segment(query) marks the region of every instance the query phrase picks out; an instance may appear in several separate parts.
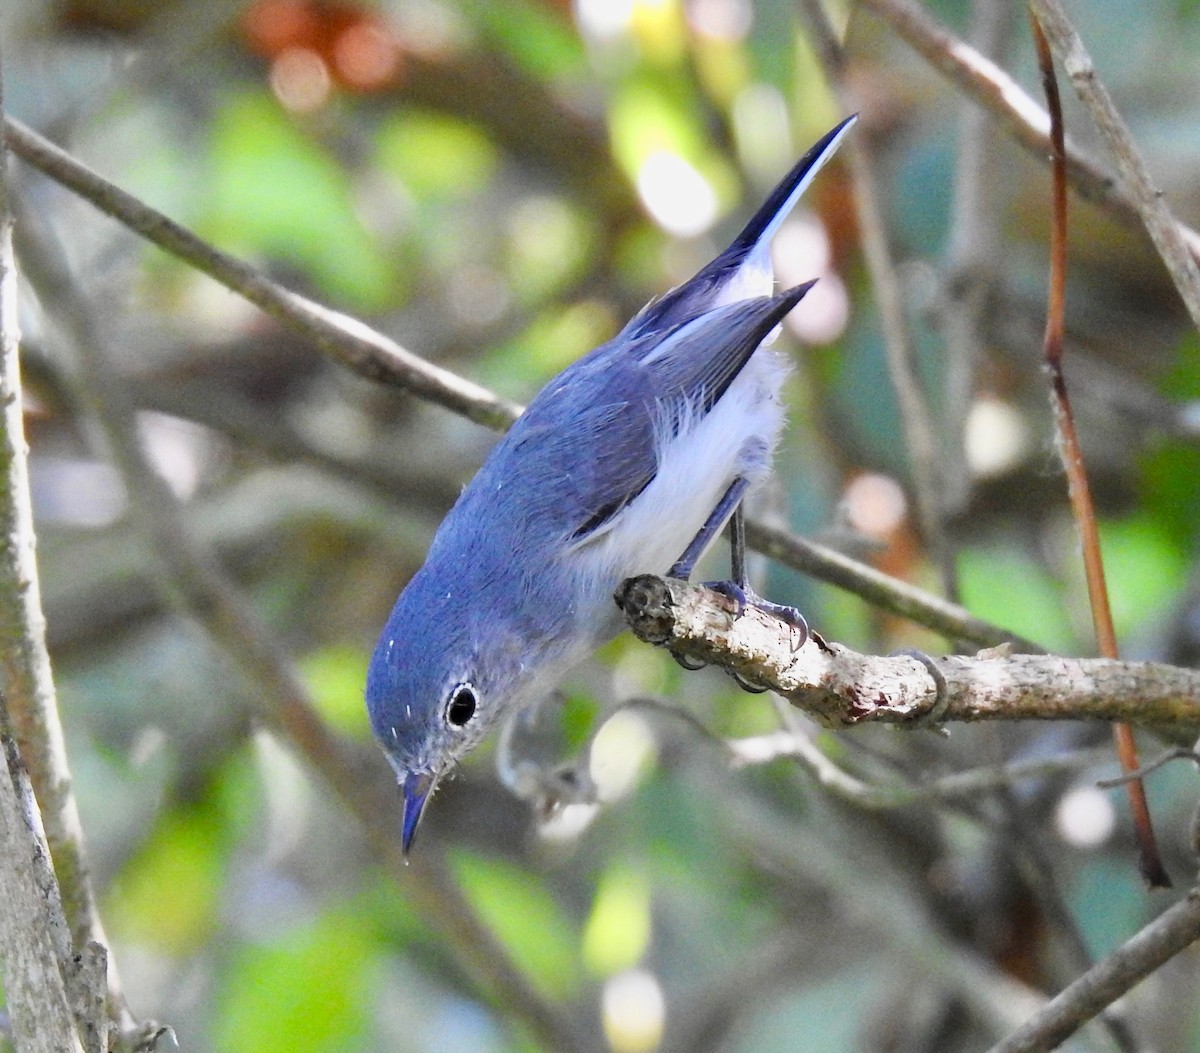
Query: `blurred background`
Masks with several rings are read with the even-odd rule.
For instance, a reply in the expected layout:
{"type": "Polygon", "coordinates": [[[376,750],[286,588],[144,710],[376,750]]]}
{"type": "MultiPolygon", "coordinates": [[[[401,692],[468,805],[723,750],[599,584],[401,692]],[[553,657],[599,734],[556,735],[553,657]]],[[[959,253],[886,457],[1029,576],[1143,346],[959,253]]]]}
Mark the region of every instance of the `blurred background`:
{"type": "MultiPolygon", "coordinates": [[[[368,730],[362,699],[366,660],[392,603],[496,435],[437,406],[354,375],[238,298],[17,161],[23,349],[41,572],[63,721],[101,909],[134,1014],[172,1024],[184,1050],[213,1051],[946,1051],[982,1049],[1171,901],[1141,887],[1123,793],[1094,788],[1114,772],[1105,725],[955,727],[950,738],[869,728],[833,737],[712,671],[685,673],[665,655],[623,637],[576,672],[556,698],[470,759],[431,807],[411,866],[398,865],[399,798],[368,730]],[[179,527],[223,566],[266,629],[261,644],[294,673],[361,785],[331,777],[277,717],[281,703],[247,668],[236,637],[215,635],[155,540],[179,527]],[[807,762],[771,754],[780,728],[867,789],[855,799],[820,785],[807,762]],[[1044,769],[947,796],[929,790],[952,772],[1047,761],[1044,769]],[[170,490],[173,505],[151,501],[116,449],[135,443],[170,490]]],[[[7,109],[143,200],[276,279],[517,402],[715,254],[808,144],[853,110],[879,212],[866,217],[843,158],[826,169],[776,243],[780,281],[822,280],[788,322],[790,428],[759,514],[935,592],[951,589],[972,612],[1065,654],[1094,654],[1090,617],[1040,360],[1046,281],[1049,170],[917,55],[879,15],[833,3],[824,17],[841,51],[837,83],[827,79],[818,4],[773,0],[27,0],[4,11],[4,78],[7,109]],[[922,495],[885,350],[900,335],[910,342],[936,446],[935,486],[922,495]],[[889,333],[859,241],[871,229],[886,236],[904,318],[889,333]],[[943,537],[918,528],[924,499],[943,537]]],[[[1067,371],[1097,502],[1123,654],[1191,665],[1200,650],[1200,342],[1147,238],[1103,209],[1072,197],[1067,371]]],[[[1071,6],[1085,40],[1178,217],[1200,225],[1200,4],[1176,0],[1080,0],[1071,6]]],[[[942,654],[956,645],[829,586],[761,562],[765,594],[800,607],[823,636],[878,654],[908,646],[942,654]]],[[[991,55],[1042,105],[1024,8],[1004,0],[938,1],[920,9],[991,55]]],[[[1200,1048],[1199,963],[1193,953],[1163,968],[1127,1005],[1132,1032],[1168,1049],[1200,1048]]],[[[1195,771],[1180,765],[1153,775],[1148,788],[1168,869],[1187,882],[1195,771]]],[[[1074,97],[1065,100],[1069,135],[1102,159],[1102,148],[1074,97]]],[[[1099,1027],[1068,1048],[1119,1049],[1099,1027]]]]}

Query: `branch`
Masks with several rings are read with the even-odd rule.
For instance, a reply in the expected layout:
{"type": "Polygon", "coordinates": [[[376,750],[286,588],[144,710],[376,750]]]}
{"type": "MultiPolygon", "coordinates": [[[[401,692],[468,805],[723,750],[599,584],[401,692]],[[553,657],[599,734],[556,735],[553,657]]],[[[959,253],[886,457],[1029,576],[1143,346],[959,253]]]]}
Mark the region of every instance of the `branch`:
{"type": "Polygon", "coordinates": [[[992,1047],[989,1053],[1042,1053],[1056,1048],[1083,1025],[1176,955],[1200,938],[1200,888],[1192,888],[1183,899],[1173,905],[1114,952],[1074,981],[1020,1028],[992,1047]]]}
{"type": "MultiPolygon", "coordinates": [[[[1051,151],[1049,116],[1008,73],[927,14],[916,0],[860,0],[860,5],[892,28],[905,42],[928,61],[930,65],[999,119],[1015,139],[1034,156],[1045,162],[1051,151]]],[[[1141,229],[1142,223],[1136,196],[1093,158],[1068,140],[1066,146],[1069,182],[1082,197],[1102,207],[1128,228],[1141,229]]],[[[1200,232],[1176,221],[1177,231],[1193,258],[1200,261],[1200,232]]]]}
{"type": "Polygon", "coordinates": [[[1031,6],[1051,45],[1060,58],[1077,94],[1089,111],[1115,162],[1134,205],[1170,275],[1196,327],[1200,331],[1200,269],[1161,191],[1155,187],[1146,164],[1129,130],[1096,71],[1090,55],[1062,6],[1055,0],[1030,0],[1031,6]]]}
{"type": "Polygon", "coordinates": [[[986,647],[1007,644],[1022,652],[1040,653],[1044,650],[1034,642],[974,616],[965,608],[850,557],[830,547],[756,520],[746,522],[746,538],[748,546],[782,564],[855,594],[869,603],[925,626],[950,639],[966,641],[986,647]]]}
{"type": "MultiPolygon", "coordinates": [[[[1049,288],[1044,348],[1059,453],[1064,466],[1072,512],[1080,538],[1083,561],[1098,650],[1104,658],[1117,659],[1119,655],[1091,489],[1062,366],[1065,313],[1068,232],[1065,133],[1060,96],[1049,43],[1039,14],[1030,8],[1030,21],[1051,119],[1052,157],[1052,215],[1049,288]]],[[[1143,784],[1133,779],[1126,787],[1137,836],[1140,871],[1150,888],[1168,888],[1171,884],[1159,853],[1143,784]]],[[[1113,725],[1114,740],[1124,771],[1131,772],[1140,766],[1132,729],[1125,721],[1113,725]]]]}
{"type": "Polygon", "coordinates": [[[713,590],[677,580],[648,575],[625,580],[615,597],[633,633],[645,642],[669,647],[673,652],[726,668],[743,679],[770,688],[826,726],[840,729],[871,721],[918,726],[930,722],[1002,720],[1097,720],[1200,727],[1200,671],[1155,663],[1013,654],[945,657],[925,660],[910,655],[866,656],[814,635],[795,651],[792,627],[752,606],[737,615],[734,601],[713,590]]]}
{"type": "MultiPolygon", "coordinates": [[[[863,136],[852,136],[845,148],[863,254],[870,276],[883,333],[886,364],[898,407],[905,447],[910,465],[919,527],[941,577],[942,591],[952,599],[958,592],[953,552],[946,534],[939,446],[928,399],[921,382],[914,346],[909,334],[901,285],[896,269],[880,198],[873,154],[863,136]]],[[[858,109],[845,84],[845,52],[821,0],[804,0],[802,5],[826,79],[840,99],[844,110],[858,109]]]]}
{"type": "Polygon", "coordinates": [[[70,778],[47,645],[36,558],[18,350],[17,277],[13,259],[11,204],[7,152],[0,142],[0,659],[7,692],[0,700],[0,725],[8,763],[0,774],[3,801],[4,898],[14,897],[3,913],[3,980],[18,1037],[33,1044],[61,1031],[57,1021],[60,1002],[74,1014],[74,1025],[62,1048],[78,1048],[81,1036],[89,1053],[108,1047],[108,1014],[125,1023],[115,971],[109,977],[103,934],[90,885],[80,823],[70,778]],[[46,1014],[45,1033],[39,1019],[46,1014]]]}
{"type": "Polygon", "coordinates": [[[405,388],[421,397],[440,404],[476,422],[495,429],[507,428],[521,409],[478,385],[424,360],[363,323],[314,302],[274,282],[252,266],[217,249],[182,226],[110,182],[15,119],[7,118],[4,125],[7,142],[13,153],[165,251],[206,274],[255,305],[282,324],[311,338],[323,352],[368,379],[405,388]]]}
{"type": "Polygon", "coordinates": [[[83,1053],[70,1008],[60,963],[68,958],[71,941],[38,814],[37,805],[11,736],[5,728],[0,734],[7,764],[0,765],[0,973],[16,1048],[31,1053],[83,1053]]]}

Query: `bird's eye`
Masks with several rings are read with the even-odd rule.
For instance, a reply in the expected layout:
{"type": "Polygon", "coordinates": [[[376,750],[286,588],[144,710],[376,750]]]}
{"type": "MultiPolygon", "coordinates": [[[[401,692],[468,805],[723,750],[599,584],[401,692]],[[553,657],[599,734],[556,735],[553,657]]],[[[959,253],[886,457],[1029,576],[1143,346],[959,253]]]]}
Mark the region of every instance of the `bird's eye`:
{"type": "Polygon", "coordinates": [[[478,701],[476,690],[470,683],[461,683],[452,690],[446,712],[446,719],[448,723],[455,727],[461,728],[467,725],[475,714],[478,701]]]}

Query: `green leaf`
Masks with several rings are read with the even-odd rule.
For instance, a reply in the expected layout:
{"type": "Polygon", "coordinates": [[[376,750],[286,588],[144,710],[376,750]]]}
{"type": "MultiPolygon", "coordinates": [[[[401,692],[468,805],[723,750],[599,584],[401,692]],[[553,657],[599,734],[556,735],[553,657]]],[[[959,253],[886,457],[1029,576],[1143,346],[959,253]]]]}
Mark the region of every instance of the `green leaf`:
{"type": "Polygon", "coordinates": [[[300,670],[309,688],[316,707],[322,716],[338,729],[361,738],[368,738],[368,727],[364,714],[363,696],[365,683],[367,656],[361,649],[345,645],[333,645],[307,653],[300,662],[300,670]]]}
{"type": "Polygon", "coordinates": [[[612,335],[615,328],[615,320],[606,306],[593,301],[583,301],[559,309],[543,311],[521,335],[497,348],[481,361],[477,375],[483,384],[509,397],[523,399],[552,376],[612,335]]]}
{"type": "Polygon", "coordinates": [[[521,67],[539,79],[550,80],[583,70],[585,57],[582,41],[569,20],[560,16],[550,5],[522,0],[506,0],[501,5],[489,0],[459,0],[459,6],[468,13],[488,38],[496,43],[521,67]]]}
{"type": "Polygon", "coordinates": [[[607,976],[635,966],[646,952],[651,935],[650,889],[644,875],[623,866],[613,866],[600,877],[591,914],[587,921],[583,935],[583,957],[589,969],[600,976],[607,976]]]}
{"type": "Polygon", "coordinates": [[[217,1050],[233,1053],[273,1053],[282,1049],[301,1049],[309,1053],[332,1053],[365,1047],[373,983],[371,974],[377,953],[377,937],[358,912],[345,909],[330,912],[310,923],[285,930],[268,943],[243,945],[234,950],[218,1020],[217,1050]]]}
{"type": "Polygon", "coordinates": [[[200,226],[205,235],[228,250],[253,257],[273,257],[306,269],[328,293],[345,304],[363,310],[375,310],[396,301],[401,278],[388,255],[362,223],[355,209],[354,189],[338,164],[305,135],[274,100],[263,92],[231,95],[216,114],[211,135],[211,175],[207,189],[208,215],[200,226]]]}
{"type": "Polygon", "coordinates": [[[1186,584],[1189,560],[1187,554],[1176,545],[1162,525],[1149,515],[1141,514],[1115,522],[1101,522],[1099,526],[1106,579],[1118,639],[1137,634],[1149,622],[1160,620],[1186,584]]]}
{"type": "Polygon", "coordinates": [[[466,896],[488,927],[507,948],[520,969],[549,997],[570,998],[580,986],[579,938],[574,926],[537,875],[506,862],[458,851],[451,859],[451,866],[466,896]]]}
{"type": "Polygon", "coordinates": [[[1016,550],[989,548],[969,548],[960,553],[959,564],[962,602],[969,611],[1004,628],[1022,635],[1053,651],[1070,654],[1076,644],[1070,631],[1061,590],[1045,570],[1024,554],[1016,550]]]}
{"type": "Polygon", "coordinates": [[[218,810],[209,802],[165,812],[141,849],[132,856],[114,884],[106,918],[116,937],[157,948],[174,956],[195,952],[211,941],[216,926],[229,841],[218,810]]]}
{"type": "Polygon", "coordinates": [[[497,149],[478,127],[457,117],[415,110],[405,110],[384,121],[377,132],[376,161],[382,169],[395,175],[414,198],[421,202],[438,201],[470,195],[484,188],[493,176],[497,161],[497,149]]]}

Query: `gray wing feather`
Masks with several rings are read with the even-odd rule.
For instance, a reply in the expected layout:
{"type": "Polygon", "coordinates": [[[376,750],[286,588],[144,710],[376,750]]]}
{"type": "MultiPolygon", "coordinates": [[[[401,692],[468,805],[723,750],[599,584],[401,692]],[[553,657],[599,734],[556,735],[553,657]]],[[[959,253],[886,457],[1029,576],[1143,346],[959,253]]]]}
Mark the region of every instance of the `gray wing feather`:
{"type": "Polygon", "coordinates": [[[810,286],[801,286],[777,296],[752,299],[710,311],[666,330],[629,341],[622,335],[575,363],[540,393],[482,469],[472,486],[481,485],[494,501],[516,494],[508,514],[530,529],[551,531],[563,538],[583,539],[605,524],[640,494],[658,472],[656,440],[663,428],[711,410],[761,343],[810,286]]]}

